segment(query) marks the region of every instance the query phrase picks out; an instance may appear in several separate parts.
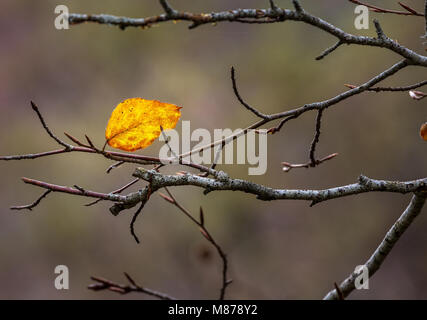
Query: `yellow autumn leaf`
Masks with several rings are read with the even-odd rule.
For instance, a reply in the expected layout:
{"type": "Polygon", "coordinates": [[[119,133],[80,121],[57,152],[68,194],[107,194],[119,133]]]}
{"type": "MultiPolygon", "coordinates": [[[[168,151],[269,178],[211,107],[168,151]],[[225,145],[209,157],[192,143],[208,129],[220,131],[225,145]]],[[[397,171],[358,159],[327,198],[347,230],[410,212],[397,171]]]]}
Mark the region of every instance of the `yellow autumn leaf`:
{"type": "Polygon", "coordinates": [[[127,151],[134,151],[151,145],[154,140],[158,138],[161,133],[160,125],[165,130],[172,129],[176,126],[181,114],[179,110],[182,108],[173,104],[165,103],[155,100],[148,100],[140,98],[130,98],[118,104],[112,113],[106,128],[105,136],[108,144],[112,147],[127,151]]]}
{"type": "Polygon", "coordinates": [[[421,126],[420,133],[421,137],[426,141],[427,141],[427,122],[425,123],[421,126]]]}

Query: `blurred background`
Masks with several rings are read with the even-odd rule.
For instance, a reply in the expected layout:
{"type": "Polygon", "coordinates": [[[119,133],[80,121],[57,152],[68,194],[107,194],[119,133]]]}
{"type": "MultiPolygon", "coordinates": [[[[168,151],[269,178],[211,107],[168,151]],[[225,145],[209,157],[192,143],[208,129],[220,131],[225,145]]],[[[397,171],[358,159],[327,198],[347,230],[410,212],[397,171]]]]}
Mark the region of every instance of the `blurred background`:
{"type": "MultiPolygon", "coordinates": [[[[91,24],[73,26],[68,30],[54,29],[54,6],[65,3],[75,13],[103,13],[135,17],[143,17],[162,13],[158,1],[82,1],[24,1],[2,0],[0,14],[0,155],[34,153],[59,147],[45,134],[30,106],[30,99],[37,103],[51,129],[62,137],[64,130],[81,139],[87,133],[99,147],[104,143],[104,130],[113,108],[125,98],[140,97],[174,103],[183,107],[181,120],[190,120],[192,128],[244,128],[257,119],[238,103],[233,95],[229,73],[231,65],[235,67],[241,93],[248,102],[265,113],[273,113],[329,98],[346,90],[343,83],[360,84],[402,59],[388,50],[345,45],[321,62],[313,58],[335,42],[334,38],[310,26],[292,22],[264,25],[246,25],[223,23],[187,30],[188,23],[164,23],[146,30],[91,24]]],[[[134,209],[113,217],[108,210],[110,204],[103,202],[93,207],[83,207],[89,199],[56,193],[51,195],[32,211],[10,211],[9,206],[32,203],[44,190],[26,185],[19,179],[24,176],[62,185],[77,185],[100,192],[109,192],[129,182],[135,166],[125,165],[106,174],[110,161],[93,155],[73,153],[26,161],[0,162],[0,299],[82,299],[150,298],[139,294],[123,296],[110,292],[92,292],[87,289],[91,274],[124,283],[123,271],[128,272],[142,285],[182,298],[204,299],[218,297],[220,284],[220,260],[195,226],[174,207],[154,194],[135,225],[142,244],[137,245],[128,231],[134,209]],[[70,289],[59,291],[54,288],[54,267],[61,264],[70,267],[70,289]]],[[[199,188],[182,187],[170,189],[184,206],[197,216],[200,205],[204,208],[206,225],[228,255],[233,283],[226,294],[229,299],[319,299],[369,257],[410,200],[410,195],[371,193],[329,201],[310,208],[308,202],[288,201],[263,202],[243,193],[215,192],[205,196],[199,188]]],[[[405,93],[363,93],[331,108],[324,113],[321,139],[317,151],[319,158],[337,151],[340,156],[314,169],[301,169],[282,173],[280,161],[299,163],[308,161],[308,149],[314,133],[316,113],[307,113],[286,125],[280,133],[268,137],[268,172],[261,176],[247,176],[248,167],[244,165],[219,166],[231,175],[278,188],[326,188],[355,182],[361,173],[374,178],[408,180],[427,176],[427,144],[419,136],[419,128],[427,119],[426,101],[414,101],[405,93]]],[[[425,208],[370,282],[370,289],[352,293],[350,299],[427,299],[427,212],[425,208]]],[[[422,18],[370,13],[370,19],[379,18],[384,29],[390,37],[420,53],[424,52],[421,38],[425,24],[422,18]]],[[[358,31],[354,27],[354,5],[344,1],[301,1],[306,9],[351,33],[375,35],[374,29],[358,31]]],[[[268,7],[267,0],[209,0],[203,1],[171,0],[172,5],[180,10],[199,12],[268,7]]],[[[425,79],[425,69],[409,67],[381,84],[388,85],[408,85],[425,79]]],[[[158,141],[138,154],[157,155],[162,143],[158,141]]],[[[406,0],[407,4],[422,11],[424,0],[406,0]]],[[[394,1],[371,1],[377,5],[397,9],[394,1]]],[[[277,0],[279,6],[291,8],[291,1],[277,0]]],[[[174,172],[183,168],[177,167],[163,172],[174,172]]]]}

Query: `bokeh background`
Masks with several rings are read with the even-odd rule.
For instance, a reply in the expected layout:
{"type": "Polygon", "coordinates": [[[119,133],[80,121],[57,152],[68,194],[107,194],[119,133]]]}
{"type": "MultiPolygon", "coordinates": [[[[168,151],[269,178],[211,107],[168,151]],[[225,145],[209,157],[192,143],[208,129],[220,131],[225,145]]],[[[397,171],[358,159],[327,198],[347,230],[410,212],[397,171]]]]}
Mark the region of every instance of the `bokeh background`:
{"type": "MultiPolygon", "coordinates": [[[[241,128],[255,122],[254,116],[242,108],[233,95],[229,74],[230,66],[235,66],[240,90],[246,100],[268,114],[332,97],[345,90],[344,83],[360,84],[400,60],[397,55],[382,49],[346,45],[318,63],[313,57],[335,42],[334,38],[308,25],[290,22],[268,25],[244,25],[224,23],[203,26],[190,31],[185,23],[164,23],[146,30],[130,28],[124,31],[104,25],[86,24],[59,31],[54,28],[54,9],[57,4],[66,4],[73,13],[105,13],[135,17],[155,15],[162,11],[157,1],[82,1],[25,1],[1,0],[0,16],[0,155],[46,151],[58,147],[43,130],[29,104],[32,99],[38,104],[52,130],[59,135],[66,131],[80,138],[87,133],[98,146],[104,144],[104,128],[115,105],[128,97],[141,97],[175,103],[183,107],[181,120],[190,120],[192,128],[241,128]]],[[[137,245],[128,230],[134,209],[115,217],[108,212],[108,202],[86,208],[87,199],[63,194],[51,194],[32,212],[12,212],[8,206],[30,203],[42,193],[41,189],[23,184],[19,179],[23,176],[63,185],[76,185],[106,193],[128,182],[135,167],[127,164],[106,175],[105,170],[111,162],[93,155],[75,153],[26,161],[0,162],[0,299],[82,299],[150,298],[139,294],[122,297],[112,292],[92,292],[87,289],[92,274],[124,283],[123,271],[129,272],[142,285],[182,298],[217,298],[220,284],[220,262],[216,254],[194,226],[175,208],[156,195],[149,201],[135,227],[143,243],[137,245]],[[61,264],[68,265],[70,272],[70,289],[59,291],[54,288],[54,267],[61,264]]],[[[287,201],[261,202],[251,195],[229,192],[213,192],[205,197],[197,187],[172,188],[180,202],[195,214],[203,205],[207,227],[229,255],[231,284],[226,296],[233,299],[318,299],[367,259],[410,200],[410,195],[372,193],[329,201],[309,209],[309,202],[287,201]]],[[[314,169],[281,172],[280,161],[307,162],[309,145],[313,137],[315,113],[305,114],[268,139],[268,172],[262,176],[247,176],[247,166],[220,166],[232,176],[245,178],[277,188],[324,188],[353,183],[361,173],[374,178],[408,180],[427,176],[427,144],[419,136],[420,125],[427,120],[426,101],[415,102],[405,93],[365,93],[340,103],[325,113],[318,153],[319,157],[338,151],[339,157],[314,169]]],[[[350,299],[427,299],[427,212],[425,208],[420,216],[401,239],[380,270],[371,280],[369,290],[352,293],[350,299]]],[[[377,17],[390,37],[418,52],[425,52],[421,41],[424,19],[371,13],[371,19],[377,17]]],[[[354,28],[354,5],[345,1],[302,1],[306,9],[355,34],[374,35],[374,29],[359,31],[354,28]]],[[[206,12],[245,7],[267,8],[268,1],[255,0],[237,1],[214,0],[198,1],[170,0],[180,10],[206,12]]],[[[383,83],[389,85],[407,85],[425,79],[425,69],[410,67],[383,83]]],[[[156,142],[139,154],[157,155],[161,142],[156,142]]],[[[407,4],[422,10],[424,0],[407,0],[407,4]]],[[[371,1],[381,6],[398,7],[391,1],[371,1]]],[[[291,7],[290,1],[276,0],[281,7],[291,7]]]]}

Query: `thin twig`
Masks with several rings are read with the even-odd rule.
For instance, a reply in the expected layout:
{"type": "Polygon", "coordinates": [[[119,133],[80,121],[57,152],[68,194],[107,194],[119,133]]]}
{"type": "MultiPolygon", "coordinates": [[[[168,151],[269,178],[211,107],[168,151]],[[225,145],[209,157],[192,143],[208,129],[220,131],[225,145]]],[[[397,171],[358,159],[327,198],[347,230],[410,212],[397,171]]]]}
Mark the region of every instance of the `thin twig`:
{"type": "Polygon", "coordinates": [[[151,195],[151,184],[149,184],[146,188],[147,192],[146,193],[145,199],[141,200],[141,203],[139,207],[133,216],[130,225],[130,231],[135,240],[139,245],[140,241],[135,232],[134,225],[138,217],[142,211],[142,210],[149,199],[151,195]]]}
{"type": "Polygon", "coordinates": [[[28,205],[18,206],[13,206],[9,208],[12,210],[21,210],[26,209],[30,210],[30,211],[40,203],[42,199],[46,197],[52,190],[46,190],[43,194],[32,203],[28,205]]]}
{"type": "Polygon", "coordinates": [[[60,139],[53,134],[47,125],[43,117],[35,103],[32,100],[31,103],[32,108],[36,113],[45,130],[49,135],[52,139],[53,139],[59,144],[65,147],[66,151],[68,151],[72,150],[73,147],[60,139]]]}
{"type": "Polygon", "coordinates": [[[294,6],[297,13],[301,14],[303,11],[303,9],[299,1],[297,0],[292,0],[292,2],[294,6]]]}
{"type": "Polygon", "coordinates": [[[333,153],[320,159],[316,159],[313,166],[313,162],[311,160],[308,162],[307,163],[295,164],[287,162],[283,162],[281,163],[283,167],[282,169],[284,172],[288,172],[292,169],[303,168],[308,168],[316,166],[324,162],[332,159],[339,155],[338,153],[333,153]]]}
{"type": "Polygon", "coordinates": [[[321,60],[331,53],[333,52],[341,46],[341,45],[345,43],[341,40],[340,39],[337,43],[323,51],[320,55],[315,58],[317,60],[321,60]]]}
{"type": "Polygon", "coordinates": [[[321,132],[321,122],[323,113],[323,109],[319,109],[318,112],[316,120],[315,136],[314,137],[310,147],[309,156],[311,162],[310,166],[314,168],[317,164],[317,160],[316,162],[315,155],[316,145],[318,144],[321,132]]]}
{"type": "Polygon", "coordinates": [[[400,2],[398,2],[401,6],[407,10],[408,11],[400,11],[388,9],[386,9],[375,6],[356,0],[347,0],[355,4],[362,5],[363,5],[369,8],[373,11],[379,13],[387,13],[400,15],[413,16],[424,16],[424,14],[419,12],[400,2]]]}
{"type": "Polygon", "coordinates": [[[163,8],[168,16],[172,17],[177,14],[177,11],[173,9],[170,5],[167,0],[160,0],[160,3],[163,8]]]}
{"type": "Polygon", "coordinates": [[[388,38],[385,34],[378,20],[376,19],[373,20],[377,35],[378,39],[386,41],[388,38]]]}
{"type": "Polygon", "coordinates": [[[189,211],[180,204],[172,194],[166,186],[165,189],[169,196],[167,196],[160,194],[165,200],[174,205],[182,212],[195,224],[199,227],[200,231],[207,241],[211,243],[215,248],[222,261],[222,284],[220,290],[219,300],[224,300],[227,287],[231,284],[232,280],[228,278],[227,274],[228,272],[228,260],[226,255],[221,246],[217,243],[208,230],[205,226],[203,209],[200,207],[200,221],[198,221],[193,217],[189,211]]]}
{"type": "Polygon", "coordinates": [[[237,88],[237,85],[235,77],[235,71],[234,67],[231,67],[231,77],[233,90],[235,95],[240,103],[247,109],[253,113],[257,116],[263,119],[267,119],[269,117],[268,116],[262,113],[245,102],[242,98],[237,88]]]}
{"type": "Polygon", "coordinates": [[[296,114],[288,116],[287,117],[280,121],[280,123],[276,126],[268,129],[267,132],[267,133],[272,134],[274,134],[280,131],[281,129],[288,121],[298,118],[300,114],[296,114]]]}
{"type": "MultiPolygon", "coordinates": [[[[111,194],[118,194],[127,189],[136,183],[141,179],[137,178],[136,178],[125,185],[116,190],[112,191],[111,194]]],[[[96,204],[101,201],[103,201],[103,199],[98,199],[90,203],[84,205],[87,206],[91,206],[96,204]]]]}
{"type": "MultiPolygon", "coordinates": [[[[395,92],[408,91],[410,90],[419,88],[423,86],[427,85],[427,80],[425,80],[411,85],[398,87],[377,87],[369,88],[365,91],[378,92],[395,92]]],[[[350,84],[344,84],[344,86],[349,87],[347,88],[353,89],[357,87],[357,86],[350,84]]]]}
{"type": "Polygon", "coordinates": [[[130,284],[128,285],[119,284],[104,278],[92,276],[91,279],[97,283],[88,285],[88,289],[95,291],[109,290],[121,294],[127,294],[133,292],[139,293],[143,293],[157,298],[163,300],[175,300],[177,299],[167,294],[156,291],[143,287],[139,285],[126,273],[124,273],[126,277],[130,284]]]}
{"type": "Polygon", "coordinates": [[[127,162],[123,161],[119,161],[111,165],[107,168],[106,173],[110,173],[113,169],[117,168],[127,162]]]}
{"type": "Polygon", "coordinates": [[[280,8],[275,4],[274,0],[269,0],[270,6],[273,11],[278,12],[276,11],[280,8]]]}
{"type": "Polygon", "coordinates": [[[175,159],[175,160],[179,162],[179,157],[172,148],[169,143],[168,137],[166,135],[164,131],[162,126],[160,126],[162,136],[170,152],[175,159]]]}
{"type": "Polygon", "coordinates": [[[22,181],[28,184],[34,185],[42,188],[56,192],[60,192],[75,195],[95,198],[117,202],[126,202],[126,197],[121,195],[101,193],[82,189],[74,188],[52,184],[32,179],[23,177],[22,181]]]}
{"type": "Polygon", "coordinates": [[[421,100],[427,97],[427,93],[425,93],[421,91],[410,90],[409,92],[409,96],[413,99],[417,100],[421,100]]]}

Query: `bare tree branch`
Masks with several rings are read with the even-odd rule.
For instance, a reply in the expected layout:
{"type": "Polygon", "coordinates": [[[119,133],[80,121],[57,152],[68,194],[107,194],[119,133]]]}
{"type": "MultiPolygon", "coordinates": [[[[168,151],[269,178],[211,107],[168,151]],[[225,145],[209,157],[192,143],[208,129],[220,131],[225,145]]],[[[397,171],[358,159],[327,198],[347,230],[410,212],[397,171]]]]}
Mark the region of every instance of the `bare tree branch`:
{"type": "MultiPolygon", "coordinates": [[[[415,194],[412,198],[411,202],[403,213],[390,229],[380,244],[370,258],[366,261],[365,265],[369,272],[369,277],[372,277],[382,264],[397,242],[421,211],[425,203],[427,196],[426,192],[415,194]]],[[[340,284],[339,288],[343,297],[347,297],[355,288],[355,280],[359,274],[359,273],[354,272],[340,284]]],[[[327,294],[324,298],[325,300],[338,299],[339,295],[336,289],[334,289],[327,294]]]]}
{"type": "Polygon", "coordinates": [[[226,190],[239,191],[256,195],[258,199],[270,201],[271,200],[283,200],[287,199],[298,200],[309,200],[315,203],[346,196],[369,192],[384,192],[401,193],[403,194],[427,190],[427,178],[405,182],[379,180],[371,179],[362,175],[357,183],[323,190],[305,190],[275,189],[241,179],[232,179],[225,173],[221,171],[217,179],[208,178],[190,174],[180,175],[168,175],[162,174],[154,170],[147,170],[143,168],[137,168],[134,173],[134,176],[150,182],[152,186],[153,192],[163,187],[176,186],[196,186],[205,189],[205,193],[222,190],[226,190]]]}
{"type": "Polygon", "coordinates": [[[136,18],[120,17],[101,14],[97,15],[79,14],[73,13],[69,14],[69,20],[70,24],[77,24],[85,22],[92,22],[102,24],[115,25],[122,28],[131,27],[149,27],[155,24],[172,20],[179,21],[187,21],[192,22],[189,28],[194,28],[201,25],[221,22],[225,21],[232,22],[249,22],[244,19],[251,19],[256,22],[263,21],[269,18],[269,22],[298,21],[303,22],[318,28],[334,36],[343,43],[348,44],[364,45],[385,48],[394,52],[409,60],[414,64],[427,66],[427,57],[418,54],[387,37],[374,38],[370,37],[352,35],[321,19],[308,13],[302,9],[298,1],[293,1],[296,11],[278,8],[260,9],[238,9],[220,12],[204,13],[198,14],[186,12],[177,12],[172,15],[166,14],[143,18],[136,18]]]}

